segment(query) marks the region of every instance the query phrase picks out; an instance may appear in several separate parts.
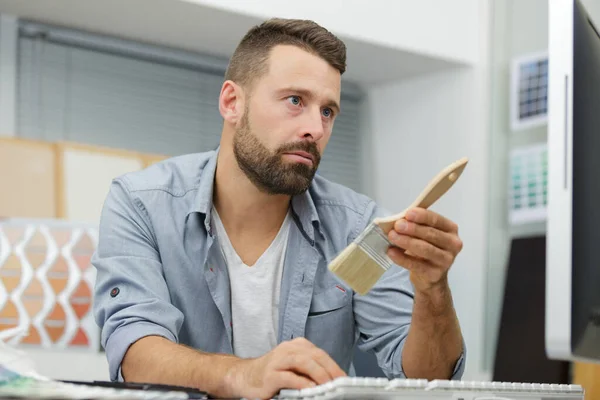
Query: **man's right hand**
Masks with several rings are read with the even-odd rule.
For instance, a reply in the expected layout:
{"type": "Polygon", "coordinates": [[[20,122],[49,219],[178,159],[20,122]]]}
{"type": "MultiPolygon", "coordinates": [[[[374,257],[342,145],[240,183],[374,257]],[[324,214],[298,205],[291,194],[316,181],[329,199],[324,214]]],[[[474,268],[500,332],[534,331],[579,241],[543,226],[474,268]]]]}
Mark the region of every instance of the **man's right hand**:
{"type": "Polygon", "coordinates": [[[225,383],[234,396],[267,399],[273,397],[282,389],[301,389],[325,383],[339,377],[346,376],[345,372],[333,361],[328,354],[304,338],[299,338],[282,343],[268,353],[260,357],[252,359],[241,359],[228,371],[225,383]]]}

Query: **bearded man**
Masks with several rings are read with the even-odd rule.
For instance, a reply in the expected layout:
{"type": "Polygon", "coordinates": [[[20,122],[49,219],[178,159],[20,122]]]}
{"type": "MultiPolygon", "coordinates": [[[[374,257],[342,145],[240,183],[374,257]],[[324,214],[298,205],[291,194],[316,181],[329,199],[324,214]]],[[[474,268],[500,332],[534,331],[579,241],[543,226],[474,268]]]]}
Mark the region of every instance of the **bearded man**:
{"type": "Polygon", "coordinates": [[[160,383],[199,388],[217,397],[269,398],[282,389],[299,389],[324,383],[350,373],[355,346],[374,353],[382,370],[390,378],[458,379],[464,371],[465,349],[446,274],[462,247],[456,223],[429,210],[416,208],[390,232],[389,256],[397,265],[387,271],[367,295],[359,295],[327,269],[328,263],[359,235],[374,217],[390,214],[367,197],[315,174],[340,110],[341,77],[346,67],[346,49],[343,42],[313,21],[272,19],[250,29],[231,57],[219,98],[219,110],[224,122],[219,148],[215,151],[174,157],[145,169],[114,179],[101,215],[98,247],[92,261],[97,270],[94,304],[95,319],[102,330],[102,344],[106,351],[112,380],[160,383]]]}

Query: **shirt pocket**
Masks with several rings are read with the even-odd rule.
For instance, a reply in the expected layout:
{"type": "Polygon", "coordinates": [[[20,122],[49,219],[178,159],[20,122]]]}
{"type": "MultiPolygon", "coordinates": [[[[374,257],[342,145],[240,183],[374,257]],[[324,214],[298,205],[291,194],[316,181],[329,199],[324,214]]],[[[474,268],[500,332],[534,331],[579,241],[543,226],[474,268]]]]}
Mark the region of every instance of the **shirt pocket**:
{"type": "Polygon", "coordinates": [[[350,303],[352,298],[349,291],[336,285],[319,293],[313,295],[308,315],[310,317],[314,317],[331,313],[344,307],[350,303]]]}
{"type": "Polygon", "coordinates": [[[315,345],[330,355],[341,368],[348,372],[352,359],[355,334],[352,295],[351,291],[342,287],[342,290],[335,285],[313,295],[307,318],[305,330],[305,337],[315,345]]]}

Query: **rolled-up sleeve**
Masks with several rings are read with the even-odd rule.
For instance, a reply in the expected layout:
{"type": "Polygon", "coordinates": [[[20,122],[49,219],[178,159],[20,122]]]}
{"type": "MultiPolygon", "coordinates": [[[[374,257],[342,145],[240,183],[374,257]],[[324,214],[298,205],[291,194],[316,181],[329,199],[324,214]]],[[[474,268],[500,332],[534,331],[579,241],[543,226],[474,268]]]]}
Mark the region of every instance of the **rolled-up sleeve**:
{"type": "MultiPolygon", "coordinates": [[[[414,289],[407,269],[396,267],[387,270],[367,295],[355,294],[353,299],[355,318],[359,334],[357,346],[363,351],[375,354],[379,366],[388,378],[407,378],[402,368],[402,353],[408,334],[412,318],[414,299],[414,289]]],[[[463,351],[454,368],[452,379],[461,379],[465,366],[466,347],[463,340],[463,351]]],[[[371,203],[371,209],[365,214],[367,217],[362,228],[374,218],[391,214],[371,203]]]]}
{"type": "Polygon", "coordinates": [[[110,379],[114,381],[123,379],[120,366],[123,358],[131,344],[144,337],[155,335],[164,337],[174,342],[178,342],[178,333],[183,322],[183,314],[171,303],[169,291],[163,275],[161,260],[150,220],[140,200],[127,189],[125,177],[113,180],[103,207],[99,227],[99,236],[97,249],[91,260],[97,272],[94,293],[94,317],[101,330],[101,343],[105,350],[109,365],[110,379]]]}

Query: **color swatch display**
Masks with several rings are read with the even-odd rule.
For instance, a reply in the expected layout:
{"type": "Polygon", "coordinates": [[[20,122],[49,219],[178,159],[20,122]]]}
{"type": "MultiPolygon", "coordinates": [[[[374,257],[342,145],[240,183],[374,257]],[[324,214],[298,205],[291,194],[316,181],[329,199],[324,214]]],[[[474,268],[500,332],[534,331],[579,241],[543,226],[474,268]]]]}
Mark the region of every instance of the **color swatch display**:
{"type": "Polygon", "coordinates": [[[515,59],[512,66],[511,89],[511,99],[512,129],[517,130],[544,124],[547,120],[548,104],[548,59],[547,54],[534,54],[515,59]]]}
{"type": "Polygon", "coordinates": [[[0,221],[0,330],[26,325],[30,328],[27,336],[11,339],[8,344],[49,348],[78,348],[93,351],[99,351],[99,331],[92,314],[92,291],[95,278],[95,270],[90,263],[97,241],[97,229],[90,226],[63,221],[45,220],[8,219],[0,221]]]}
{"type": "Polygon", "coordinates": [[[540,222],[545,221],[547,212],[548,172],[547,157],[547,146],[545,143],[530,146],[517,148],[512,150],[510,156],[509,213],[510,223],[514,225],[527,223],[540,222]]]}

